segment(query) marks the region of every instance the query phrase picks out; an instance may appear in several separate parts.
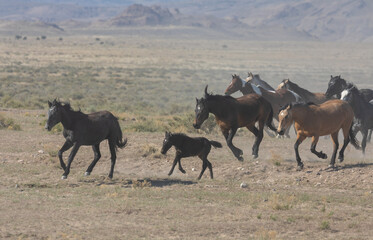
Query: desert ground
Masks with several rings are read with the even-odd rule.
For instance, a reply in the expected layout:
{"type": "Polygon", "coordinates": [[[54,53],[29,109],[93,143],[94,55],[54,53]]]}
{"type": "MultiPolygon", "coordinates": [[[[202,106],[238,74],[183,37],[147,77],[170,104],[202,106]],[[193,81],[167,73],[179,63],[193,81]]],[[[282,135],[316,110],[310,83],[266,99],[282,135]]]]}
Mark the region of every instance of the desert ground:
{"type": "MultiPolygon", "coordinates": [[[[166,28],[155,33],[147,29],[129,29],[118,34],[87,32],[73,33],[67,36],[49,35],[43,40],[36,40],[36,36],[28,36],[27,40],[17,40],[11,35],[0,38],[0,92],[1,118],[13,123],[0,131],[0,238],[5,239],[371,239],[373,235],[373,172],[372,144],[368,144],[366,155],[349,145],[346,150],[344,163],[337,163],[336,170],[328,170],[329,159],[319,159],[310,152],[310,138],[300,145],[300,153],[305,166],[304,170],[297,172],[293,147],[295,140],[293,130],[291,139],[270,138],[266,134],[260,147],[258,159],[251,159],[252,135],[243,128],[234,139],[234,143],[244,151],[244,162],[237,161],[229,150],[222,135],[215,127],[213,119],[204,124],[209,126],[197,131],[192,128],[195,97],[201,97],[206,83],[214,94],[222,94],[231,80],[231,74],[240,74],[243,78],[248,71],[259,74],[275,88],[285,77],[314,92],[325,92],[330,75],[339,75],[363,88],[373,88],[371,65],[373,61],[372,46],[368,44],[304,42],[253,42],[231,38],[217,39],[212,36],[201,38],[177,34],[165,34],[173,31],[166,28]],[[128,146],[119,150],[113,180],[107,178],[110,166],[110,156],[106,140],[101,145],[102,157],[89,177],[83,174],[93,158],[92,147],[82,147],[76,156],[67,179],[61,181],[62,171],[56,154],[64,142],[60,125],[48,133],[44,128],[47,115],[47,101],[55,98],[70,102],[73,108],[87,113],[106,109],[118,116],[124,134],[128,139],[128,146]],[[172,176],[168,175],[175,152],[173,148],[165,155],[159,154],[165,130],[187,133],[192,136],[203,136],[223,143],[223,149],[212,149],[209,158],[213,165],[214,179],[206,172],[201,180],[197,180],[202,164],[198,158],[181,159],[187,173],[183,174],[176,168],[172,176]]],[[[318,149],[331,156],[332,143],[330,138],[320,138],[318,149]]],[[[65,162],[69,151],[64,154],[65,162]]]]}

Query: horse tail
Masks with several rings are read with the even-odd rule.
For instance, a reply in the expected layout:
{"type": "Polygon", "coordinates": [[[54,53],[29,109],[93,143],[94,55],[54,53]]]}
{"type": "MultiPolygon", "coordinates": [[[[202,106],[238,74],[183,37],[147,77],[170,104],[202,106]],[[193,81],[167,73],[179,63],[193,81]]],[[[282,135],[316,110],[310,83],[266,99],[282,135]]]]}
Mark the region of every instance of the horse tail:
{"type": "Polygon", "coordinates": [[[220,142],[214,141],[209,141],[211,145],[215,147],[216,148],[222,148],[222,144],[220,142]]]}
{"type": "Polygon", "coordinates": [[[360,148],[361,150],[361,145],[360,147],[358,140],[356,138],[355,134],[353,132],[353,122],[350,127],[349,134],[350,139],[351,143],[355,148],[359,150],[360,148]]]}
{"type": "Polygon", "coordinates": [[[118,122],[117,117],[114,122],[114,129],[113,136],[114,134],[113,140],[114,138],[116,148],[117,150],[117,147],[121,148],[121,149],[125,147],[127,143],[127,138],[121,139],[123,138],[122,131],[118,122]]]}
{"type": "Polygon", "coordinates": [[[267,120],[266,124],[268,127],[269,128],[273,131],[275,131],[277,134],[277,129],[272,125],[273,119],[273,109],[271,105],[269,105],[270,109],[270,112],[268,117],[267,120]]]}

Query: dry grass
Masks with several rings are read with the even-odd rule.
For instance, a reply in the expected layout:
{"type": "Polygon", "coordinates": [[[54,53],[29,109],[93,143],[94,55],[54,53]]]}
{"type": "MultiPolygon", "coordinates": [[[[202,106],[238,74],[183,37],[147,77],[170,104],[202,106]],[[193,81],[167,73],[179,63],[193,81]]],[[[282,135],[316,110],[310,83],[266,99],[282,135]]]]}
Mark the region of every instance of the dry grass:
{"type": "MultiPolygon", "coordinates": [[[[167,176],[174,153],[161,158],[159,153],[165,129],[224,142],[211,117],[204,129],[197,132],[191,127],[194,116],[195,97],[202,97],[205,84],[215,93],[222,93],[230,81],[231,74],[236,73],[244,77],[248,70],[258,74],[274,86],[287,77],[313,91],[325,91],[329,76],[339,74],[363,87],[373,87],[371,80],[372,47],[368,44],[359,45],[310,42],[253,42],[224,39],[170,38],[161,36],[149,38],[140,35],[100,36],[104,44],[95,41],[96,35],[79,35],[63,36],[63,42],[49,36],[43,41],[18,41],[5,37],[0,38],[0,48],[7,50],[0,58],[0,106],[6,108],[1,113],[5,118],[14,119],[23,131],[0,130],[1,141],[0,148],[0,238],[23,239],[163,239],[168,238],[189,239],[369,239],[372,235],[372,160],[370,147],[365,156],[351,148],[347,148],[345,161],[336,172],[323,171],[327,164],[310,153],[308,140],[300,146],[300,153],[305,163],[305,171],[296,172],[293,149],[294,139],[271,139],[265,136],[259,152],[259,159],[253,162],[249,159],[253,137],[243,129],[234,140],[234,144],[243,149],[245,159],[243,163],[236,161],[226,146],[211,151],[209,158],[213,165],[215,179],[211,181],[206,173],[201,181],[196,181],[202,162],[197,158],[186,158],[181,162],[187,173],[183,174],[176,169],[171,178],[167,176]],[[71,102],[74,108],[87,112],[105,109],[113,111],[120,120],[128,140],[128,146],[119,152],[113,181],[106,177],[110,167],[110,154],[106,143],[101,144],[102,157],[89,178],[82,175],[94,156],[90,147],[81,147],[74,161],[67,181],[59,180],[62,174],[56,154],[64,141],[59,127],[51,134],[42,129],[46,118],[45,111],[30,110],[47,107],[46,101],[56,98],[71,102]],[[247,182],[248,188],[239,188],[241,182],[247,182]]],[[[331,152],[330,139],[320,139],[318,147],[325,152],[331,152]]]]}

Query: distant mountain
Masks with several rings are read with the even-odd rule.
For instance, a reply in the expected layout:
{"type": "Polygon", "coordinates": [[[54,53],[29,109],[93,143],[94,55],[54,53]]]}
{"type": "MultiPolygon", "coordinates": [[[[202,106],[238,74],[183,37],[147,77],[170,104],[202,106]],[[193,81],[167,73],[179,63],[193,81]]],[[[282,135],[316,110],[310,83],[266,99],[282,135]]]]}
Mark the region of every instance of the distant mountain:
{"type": "Polygon", "coordinates": [[[229,33],[235,33],[239,36],[255,40],[270,40],[274,38],[284,40],[307,40],[373,42],[373,1],[367,0],[232,0],[205,0],[201,1],[189,0],[145,0],[141,1],[133,0],[13,0],[11,1],[0,1],[0,20],[41,21],[58,25],[62,24],[67,32],[69,26],[80,27],[86,27],[93,26],[99,22],[117,27],[166,25],[185,26],[213,29],[229,33]]]}

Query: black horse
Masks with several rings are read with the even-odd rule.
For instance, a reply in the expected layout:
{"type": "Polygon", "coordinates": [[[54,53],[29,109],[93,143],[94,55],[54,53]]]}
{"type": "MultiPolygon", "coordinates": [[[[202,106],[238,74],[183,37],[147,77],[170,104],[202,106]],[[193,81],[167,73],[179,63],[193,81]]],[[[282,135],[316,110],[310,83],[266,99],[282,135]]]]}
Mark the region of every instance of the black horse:
{"type": "Polygon", "coordinates": [[[169,149],[174,145],[176,150],[176,155],[171,169],[168,174],[169,176],[172,174],[177,163],[179,164],[179,169],[182,173],[186,173],[182,167],[180,162],[181,158],[193,156],[198,156],[203,162],[202,169],[198,179],[199,180],[202,176],[207,166],[210,171],[210,176],[212,180],[213,178],[212,164],[208,161],[207,157],[211,149],[211,146],[214,146],[216,148],[222,148],[221,143],[215,141],[211,141],[203,137],[192,138],[185,135],[186,134],[178,133],[173,134],[170,132],[166,132],[165,137],[161,151],[162,154],[166,154],[169,149]]]}
{"type": "Polygon", "coordinates": [[[87,114],[85,114],[80,111],[74,111],[69,104],[60,104],[62,103],[55,100],[52,103],[48,101],[49,108],[48,115],[48,119],[45,127],[49,132],[57,123],[61,122],[64,128],[63,135],[66,140],[64,144],[58,153],[61,166],[65,171],[61,179],[66,179],[70,171],[71,164],[77,152],[82,145],[91,145],[94,152],[94,159],[87,169],[85,175],[90,175],[94,167],[101,156],[99,146],[103,140],[108,139],[111,156],[111,167],[109,175],[109,179],[113,177],[113,173],[116,160],[116,155],[117,147],[122,148],[127,144],[127,139],[122,140],[122,132],[119,124],[117,118],[107,111],[103,111],[87,114]],[[73,148],[68,158],[68,162],[66,167],[61,154],[72,147],[73,148]]]}
{"type": "Polygon", "coordinates": [[[359,130],[361,131],[363,136],[361,144],[362,150],[364,154],[365,152],[366,145],[368,133],[368,129],[373,129],[373,105],[366,101],[365,100],[363,94],[354,86],[353,86],[343,91],[341,95],[341,99],[347,101],[351,106],[354,112],[355,118],[357,123],[354,126],[354,128],[360,128],[359,130]]]}
{"type": "MultiPolygon", "coordinates": [[[[345,80],[339,75],[340,76],[331,76],[331,78],[328,84],[328,87],[326,92],[325,95],[327,98],[331,98],[335,94],[339,100],[341,98],[341,94],[343,90],[350,88],[354,86],[351,82],[348,82],[345,80]]],[[[373,100],[373,90],[369,89],[360,89],[359,91],[361,95],[365,100],[367,102],[373,100]]]]}
{"type": "Polygon", "coordinates": [[[210,113],[214,114],[216,121],[220,128],[226,140],[228,146],[238,160],[242,161],[242,150],[233,145],[232,140],[237,131],[238,128],[245,127],[254,134],[256,138],[252,150],[253,159],[258,157],[259,146],[263,138],[263,129],[266,124],[271,130],[276,132],[276,128],[272,126],[273,114],[272,106],[269,101],[257,94],[248,94],[236,99],[230,96],[214,95],[207,93],[207,87],[206,85],[204,98],[196,99],[196,102],[194,128],[199,129],[202,124],[208,117],[210,113]],[[256,122],[258,122],[258,128],[254,127],[256,122]]]}

